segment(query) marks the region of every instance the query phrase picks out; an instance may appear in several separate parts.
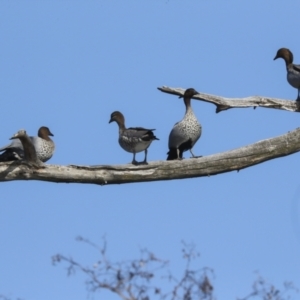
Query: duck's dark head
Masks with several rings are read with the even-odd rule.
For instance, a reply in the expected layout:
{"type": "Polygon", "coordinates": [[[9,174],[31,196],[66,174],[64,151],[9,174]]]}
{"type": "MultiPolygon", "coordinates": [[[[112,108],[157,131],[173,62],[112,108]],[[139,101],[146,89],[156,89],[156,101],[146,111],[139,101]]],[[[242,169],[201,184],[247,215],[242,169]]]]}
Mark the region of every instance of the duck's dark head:
{"type": "Polygon", "coordinates": [[[39,128],[38,132],[38,136],[43,139],[48,140],[50,140],[49,136],[54,136],[51,132],[49,128],[45,126],[43,126],[39,128]]]}
{"type": "Polygon", "coordinates": [[[291,51],[289,49],[285,48],[280,48],[277,52],[277,53],[274,59],[275,60],[279,58],[280,58],[284,59],[287,65],[293,63],[293,55],[291,51]]]}
{"type": "Polygon", "coordinates": [[[195,95],[200,93],[198,92],[193,88],[189,88],[187,89],[186,89],[183,96],[179,96],[179,98],[191,98],[195,95]]]}
{"type": "Polygon", "coordinates": [[[125,119],[122,113],[118,111],[114,111],[111,115],[111,117],[109,123],[114,122],[114,121],[118,123],[120,126],[121,124],[124,125],[125,121],[125,119]]]}

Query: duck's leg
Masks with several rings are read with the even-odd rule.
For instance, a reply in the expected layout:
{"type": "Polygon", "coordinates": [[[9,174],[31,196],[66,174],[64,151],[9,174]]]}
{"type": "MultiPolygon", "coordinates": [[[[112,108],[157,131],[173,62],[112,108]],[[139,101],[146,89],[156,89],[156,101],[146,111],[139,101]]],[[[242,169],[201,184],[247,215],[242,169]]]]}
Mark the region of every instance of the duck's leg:
{"type": "Polygon", "coordinates": [[[149,150],[145,149],[145,157],[143,162],[141,163],[144,164],[148,164],[147,161],[147,155],[148,151],[149,150]]]}
{"type": "Polygon", "coordinates": [[[203,156],[195,156],[191,148],[190,150],[191,155],[192,153],[192,158],[199,158],[203,156]]]}
{"type": "Polygon", "coordinates": [[[136,153],[134,151],[133,156],[132,164],[134,165],[138,165],[138,163],[135,158],[136,153]]]}
{"type": "Polygon", "coordinates": [[[296,101],[300,101],[300,87],[298,90],[298,96],[296,100],[296,101]]]}

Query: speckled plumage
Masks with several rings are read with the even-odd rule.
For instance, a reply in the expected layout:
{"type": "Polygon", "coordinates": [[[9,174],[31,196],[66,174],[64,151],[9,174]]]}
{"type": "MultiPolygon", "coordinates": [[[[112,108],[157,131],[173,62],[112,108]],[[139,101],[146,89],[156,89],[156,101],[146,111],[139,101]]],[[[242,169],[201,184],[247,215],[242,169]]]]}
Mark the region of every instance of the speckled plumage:
{"type": "Polygon", "coordinates": [[[296,101],[300,101],[300,65],[297,65],[293,64],[293,55],[291,51],[286,48],[282,48],[278,50],[274,60],[275,60],[279,58],[285,59],[284,60],[286,64],[287,74],[287,80],[290,85],[298,90],[298,95],[296,101]]]}
{"type": "Polygon", "coordinates": [[[118,111],[116,111],[111,114],[111,116],[109,123],[116,121],[119,127],[119,138],[118,140],[120,145],[124,150],[128,152],[133,153],[133,157],[132,164],[147,164],[147,150],[153,140],[159,140],[153,133],[154,129],[147,129],[140,127],[130,128],[126,129],[125,124],[125,119],[122,113],[118,111]],[[139,163],[135,160],[135,153],[145,151],[145,157],[143,162],[139,163]]]}
{"type": "MultiPolygon", "coordinates": [[[[53,136],[48,127],[42,126],[38,132],[38,136],[29,137],[32,143],[35,148],[37,156],[40,161],[45,162],[49,160],[52,156],[55,150],[55,145],[53,141],[49,136],[53,136]]],[[[0,156],[0,161],[7,161],[16,160],[24,158],[23,145],[19,139],[14,139],[11,144],[0,148],[0,152],[5,151],[0,156]]]]}
{"type": "Polygon", "coordinates": [[[194,158],[195,156],[192,151],[193,147],[200,137],[201,136],[202,128],[195,115],[190,104],[191,98],[199,92],[191,88],[186,90],[183,97],[186,107],[186,112],[183,119],[179,122],[175,124],[169,135],[169,150],[167,160],[182,159],[184,150],[185,151],[189,150],[194,158]]]}

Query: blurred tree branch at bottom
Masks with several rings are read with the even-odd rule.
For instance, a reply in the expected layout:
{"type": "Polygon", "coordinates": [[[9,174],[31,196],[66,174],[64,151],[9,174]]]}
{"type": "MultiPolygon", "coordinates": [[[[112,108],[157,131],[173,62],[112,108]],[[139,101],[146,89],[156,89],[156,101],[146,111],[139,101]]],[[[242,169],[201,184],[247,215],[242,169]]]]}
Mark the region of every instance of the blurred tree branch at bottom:
{"type": "MultiPolygon", "coordinates": [[[[117,295],[123,300],[148,300],[152,299],[175,300],[216,300],[214,293],[214,287],[212,283],[214,279],[214,271],[207,267],[203,267],[195,266],[200,255],[196,250],[193,244],[182,243],[182,255],[184,262],[184,268],[179,277],[167,269],[170,264],[168,261],[160,259],[153,253],[146,249],[140,250],[140,258],[133,259],[128,261],[114,262],[110,261],[107,256],[107,246],[105,238],[102,246],[100,247],[86,239],[78,236],[77,240],[85,243],[91,246],[97,250],[100,256],[98,260],[91,263],[88,267],[72,258],[59,254],[53,255],[52,260],[53,265],[60,263],[67,263],[67,274],[71,275],[77,272],[83,273],[87,277],[86,284],[88,291],[92,293],[103,290],[107,290],[112,293],[117,295]]],[[[290,293],[295,294],[299,292],[290,281],[285,283],[282,291],[278,289],[260,276],[252,283],[252,291],[248,296],[241,298],[237,298],[237,300],[248,300],[252,299],[271,300],[286,300],[290,299],[290,293]]]]}

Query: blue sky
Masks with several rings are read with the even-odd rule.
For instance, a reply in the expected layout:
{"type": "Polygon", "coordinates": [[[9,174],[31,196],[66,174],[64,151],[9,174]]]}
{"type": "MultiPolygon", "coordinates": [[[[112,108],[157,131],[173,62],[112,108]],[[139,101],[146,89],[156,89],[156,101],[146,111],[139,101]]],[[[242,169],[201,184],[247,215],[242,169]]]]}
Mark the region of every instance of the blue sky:
{"type": "MultiPolygon", "coordinates": [[[[284,2],[255,1],[164,1],[22,1],[1,1],[0,6],[1,123],[0,140],[4,146],[11,135],[22,128],[34,136],[40,126],[48,126],[53,133],[57,148],[50,164],[80,164],[84,165],[121,164],[131,162],[133,156],[119,148],[117,124],[108,124],[111,112],[119,109],[125,116],[127,126],[140,126],[156,129],[155,134],[160,140],[152,143],[148,153],[148,161],[166,159],[168,136],[172,126],[184,115],[184,104],[177,97],[159,92],[156,88],[163,85],[186,88],[193,87],[200,92],[229,97],[243,97],[258,95],[295,100],[298,92],[287,83],[284,61],[273,59],[279,47],[287,47],[294,53],[295,63],[300,63],[299,31],[297,26],[299,2],[288,0],[284,2]]],[[[162,258],[170,260],[170,269],[179,274],[183,264],[180,251],[182,240],[195,243],[201,255],[199,267],[208,266],[215,270],[215,294],[218,299],[233,299],[247,295],[258,271],[265,278],[279,287],[287,279],[300,288],[300,186],[298,178],[299,154],[287,156],[245,170],[204,178],[109,186],[104,186],[20,181],[1,183],[0,235],[1,243],[0,270],[0,294],[29,300],[44,299],[87,299],[84,278],[80,274],[67,278],[64,266],[52,267],[51,256],[57,253],[71,256],[87,265],[97,260],[92,249],[74,241],[78,234],[98,243],[105,234],[108,244],[108,255],[114,260],[125,260],[139,256],[139,247],[146,247],[162,258]]],[[[271,109],[233,109],[216,114],[214,105],[194,100],[192,106],[203,128],[203,134],[193,150],[196,155],[207,155],[240,147],[266,138],[278,136],[298,127],[300,123],[299,114],[271,109]]],[[[105,299],[118,299],[113,295],[105,294],[105,299]]],[[[104,294],[97,293],[94,299],[100,299],[104,294]]],[[[136,159],[143,160],[143,154],[138,154],[136,159]]]]}

